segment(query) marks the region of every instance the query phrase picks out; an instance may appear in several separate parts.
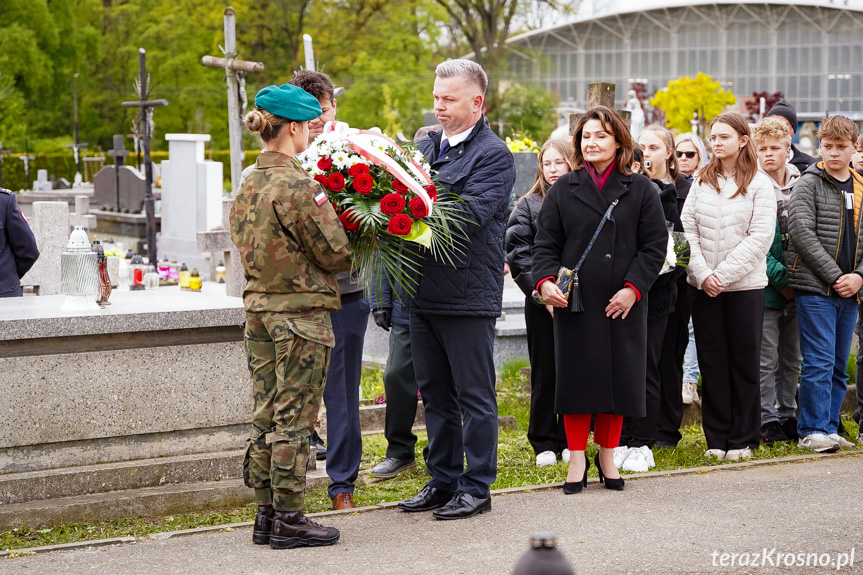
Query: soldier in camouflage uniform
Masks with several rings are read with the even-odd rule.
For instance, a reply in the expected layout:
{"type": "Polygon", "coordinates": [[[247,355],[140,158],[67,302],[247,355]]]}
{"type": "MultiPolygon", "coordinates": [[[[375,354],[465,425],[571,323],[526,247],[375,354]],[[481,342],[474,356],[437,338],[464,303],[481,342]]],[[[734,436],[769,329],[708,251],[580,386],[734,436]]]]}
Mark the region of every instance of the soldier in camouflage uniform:
{"type": "Polygon", "coordinates": [[[246,312],[245,342],[253,384],[253,417],[251,435],[247,442],[243,473],[246,485],[254,488],[258,507],[252,541],[276,548],[328,545],[338,541],[339,531],[311,522],[302,515],[310,435],[320,410],[330,352],[335,343],[329,313],[341,307],[335,273],[350,269],[351,257],[347,237],[322,187],[310,177],[294,157],[307,147],[308,121],[322,114],[316,99],[298,87],[285,85],[265,88],[256,95],[256,109],[246,117],[246,127],[261,136],[268,150],[258,157],[255,167],[238,192],[230,216],[231,236],[240,253],[247,281],[243,296],[246,312]]]}

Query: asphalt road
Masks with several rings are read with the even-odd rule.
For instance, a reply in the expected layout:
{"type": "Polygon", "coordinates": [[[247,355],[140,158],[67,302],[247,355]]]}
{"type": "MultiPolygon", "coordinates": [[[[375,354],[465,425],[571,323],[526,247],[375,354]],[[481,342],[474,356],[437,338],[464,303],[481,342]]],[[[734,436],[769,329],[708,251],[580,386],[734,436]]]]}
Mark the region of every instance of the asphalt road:
{"type": "Polygon", "coordinates": [[[645,477],[628,481],[625,492],[612,492],[592,482],[582,494],[565,496],[559,489],[524,491],[493,496],[493,512],[464,521],[436,521],[430,513],[406,514],[394,508],[319,516],[317,521],[341,529],[341,542],[333,547],[277,551],[253,545],[249,527],[119,545],[63,551],[0,560],[0,574],[108,573],[161,574],[317,574],[354,575],[508,574],[526,548],[530,532],[551,530],[558,535],[558,545],[579,575],[620,574],[778,573],[787,574],[836,573],[836,561],[847,561],[854,549],[854,565],[840,569],[838,573],[863,573],[863,486],[860,456],[849,455],[768,465],[734,467],[682,475],[645,477]],[[819,561],[833,562],[825,566],[801,565],[797,554],[817,554],[819,561]]]}

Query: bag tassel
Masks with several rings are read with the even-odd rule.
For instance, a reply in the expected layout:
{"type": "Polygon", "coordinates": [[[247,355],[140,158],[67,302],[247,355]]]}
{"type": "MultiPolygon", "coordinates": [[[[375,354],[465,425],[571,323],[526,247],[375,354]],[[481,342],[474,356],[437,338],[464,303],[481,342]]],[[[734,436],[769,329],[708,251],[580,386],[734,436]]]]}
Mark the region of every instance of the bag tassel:
{"type": "Polygon", "coordinates": [[[574,274],[571,285],[570,298],[570,311],[575,312],[580,312],[584,311],[580,290],[580,285],[578,275],[574,274]]]}

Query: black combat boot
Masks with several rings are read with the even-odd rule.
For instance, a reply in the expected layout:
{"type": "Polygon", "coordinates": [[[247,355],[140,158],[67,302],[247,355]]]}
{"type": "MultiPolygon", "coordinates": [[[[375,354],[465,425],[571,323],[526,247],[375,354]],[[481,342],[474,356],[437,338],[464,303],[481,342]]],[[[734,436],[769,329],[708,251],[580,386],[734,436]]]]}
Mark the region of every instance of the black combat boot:
{"type": "Polygon", "coordinates": [[[325,527],[306,518],[301,511],[286,511],[276,510],[273,520],[272,531],[269,540],[270,547],[274,549],[287,549],[305,546],[325,546],[335,544],[340,539],[340,532],[335,528],[325,527]]]}
{"type": "Polygon", "coordinates": [[[269,505],[258,505],[258,510],[255,518],[253,530],[253,543],[260,545],[265,545],[269,543],[270,539],[274,513],[273,505],[269,505]]]}

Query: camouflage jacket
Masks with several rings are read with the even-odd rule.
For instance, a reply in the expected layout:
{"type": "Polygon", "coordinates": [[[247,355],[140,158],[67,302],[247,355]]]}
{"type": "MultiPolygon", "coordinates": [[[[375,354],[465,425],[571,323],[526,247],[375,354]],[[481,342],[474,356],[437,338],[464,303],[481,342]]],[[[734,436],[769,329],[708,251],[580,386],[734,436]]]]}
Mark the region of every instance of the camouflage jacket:
{"type": "Polygon", "coordinates": [[[301,312],[307,310],[336,310],[340,308],[340,297],[335,273],[351,269],[351,255],[347,237],[322,187],[310,177],[295,159],[275,152],[262,152],[258,158],[254,169],[237,193],[230,214],[231,237],[239,252],[247,281],[243,296],[246,311],[301,312]]]}

